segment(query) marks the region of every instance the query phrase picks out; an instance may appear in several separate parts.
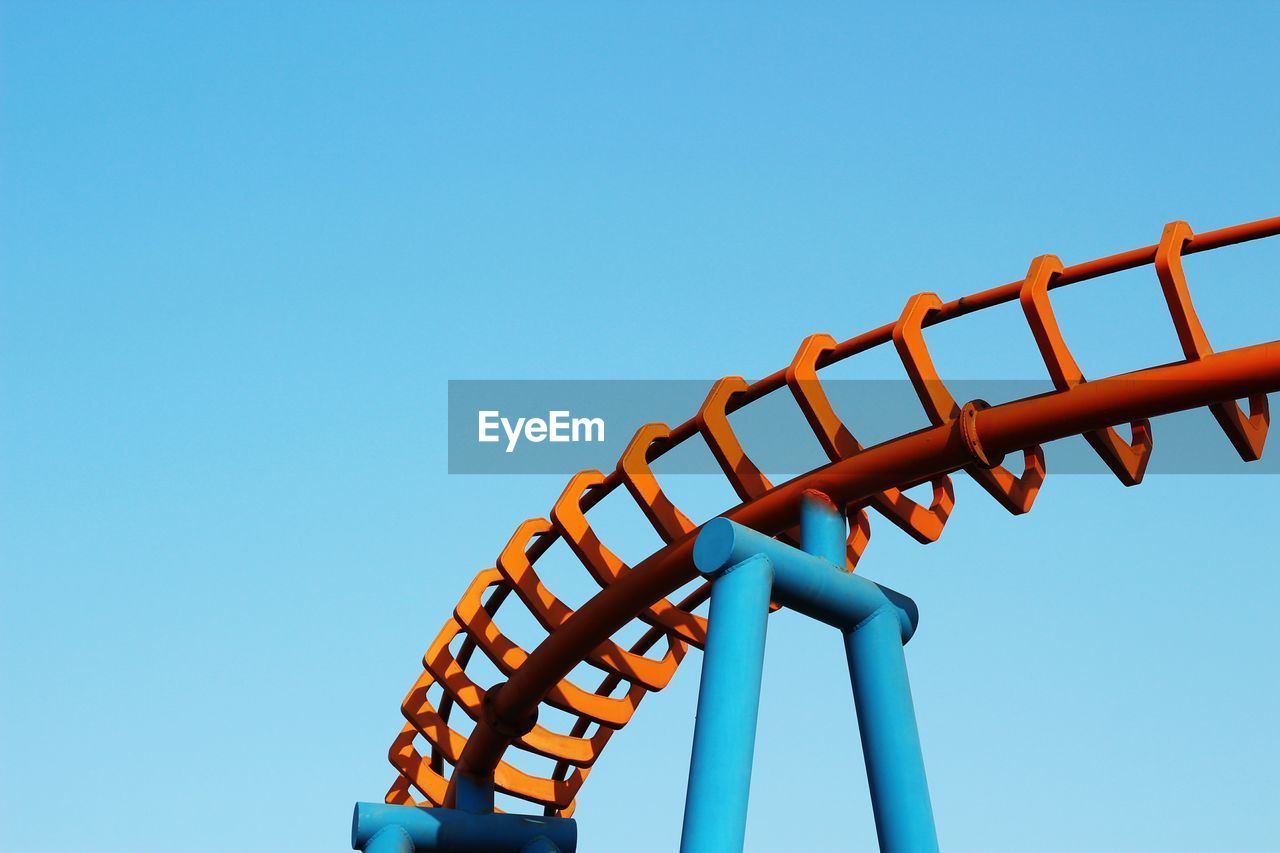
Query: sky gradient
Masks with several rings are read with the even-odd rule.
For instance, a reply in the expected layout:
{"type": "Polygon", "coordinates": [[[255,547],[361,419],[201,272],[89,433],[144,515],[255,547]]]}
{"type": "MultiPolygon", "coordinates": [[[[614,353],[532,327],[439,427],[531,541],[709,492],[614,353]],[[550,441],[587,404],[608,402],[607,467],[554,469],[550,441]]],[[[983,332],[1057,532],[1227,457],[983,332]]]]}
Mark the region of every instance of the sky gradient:
{"type": "MultiPolygon", "coordinates": [[[[895,318],[909,294],[930,289],[947,299],[1022,277],[1035,254],[1056,252],[1067,264],[1154,242],[1173,218],[1203,230],[1280,214],[1279,6],[1266,3],[915,4],[679,4],[35,3],[0,3],[0,681],[0,849],[48,851],[344,851],[353,802],[380,799],[393,775],[384,757],[424,650],[476,570],[489,566],[519,520],[547,513],[565,478],[447,475],[445,387],[449,379],[758,377],[784,365],[811,331],[846,337],[895,318]]],[[[914,596],[923,616],[908,656],[940,838],[948,851],[1274,851],[1280,834],[1274,604],[1280,590],[1272,545],[1280,487],[1273,476],[1162,476],[1130,491],[1105,476],[1051,476],[1032,514],[1012,519],[968,481],[942,541],[923,549],[881,522],[860,571],[914,596]]],[[[832,631],[783,613],[771,620],[747,849],[870,849],[874,836],[842,652],[832,631]]],[[[584,851],[675,849],[699,674],[696,655],[608,749],[579,798],[584,851]]],[[[1054,297],[1065,332],[1087,375],[1102,376],[1180,357],[1150,268],[1054,297]]],[[[1279,239],[1188,260],[1199,313],[1220,349],[1280,338],[1279,239]]],[[[968,378],[1041,378],[1043,369],[1014,305],[930,336],[943,373],[968,378]]],[[[671,490],[709,514],[729,504],[713,478],[683,477],[671,490]]],[[[618,519],[608,541],[627,557],[642,556],[648,539],[618,519]]],[[[898,376],[891,353],[875,352],[845,375],[898,376]]]]}

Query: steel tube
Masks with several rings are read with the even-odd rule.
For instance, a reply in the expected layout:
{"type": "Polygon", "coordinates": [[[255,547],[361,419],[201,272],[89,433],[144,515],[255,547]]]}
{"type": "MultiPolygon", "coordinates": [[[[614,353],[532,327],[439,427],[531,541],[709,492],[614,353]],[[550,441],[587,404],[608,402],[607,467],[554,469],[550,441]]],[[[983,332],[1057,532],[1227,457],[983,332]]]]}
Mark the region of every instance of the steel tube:
{"type": "Polygon", "coordinates": [[[800,548],[805,552],[822,559],[842,571],[846,562],[845,545],[848,526],[844,512],[832,502],[828,496],[816,491],[806,491],[801,497],[800,548]]]}
{"type": "Polygon", "coordinates": [[[882,853],[932,853],[938,846],[899,626],[889,613],[882,611],[844,635],[846,650],[877,834],[882,853]]]}
{"type": "Polygon", "coordinates": [[[487,814],[494,812],[495,792],[495,784],[492,778],[483,778],[474,779],[468,776],[460,774],[454,787],[454,800],[452,807],[461,811],[479,814],[487,814]]]}
{"type": "Polygon", "coordinates": [[[429,851],[449,851],[453,853],[523,853],[533,841],[543,838],[565,853],[574,853],[577,841],[577,826],[573,819],[500,813],[478,814],[443,808],[424,808],[376,803],[358,803],[355,808],[352,827],[352,848],[370,853],[425,853],[429,851]]]}
{"type": "MultiPolygon", "coordinates": [[[[927,853],[938,849],[919,739],[907,676],[903,646],[908,637],[890,606],[883,606],[851,626],[843,633],[873,810],[881,853],[927,853]]],[[[809,552],[827,555],[827,559],[843,568],[846,519],[835,504],[819,493],[805,493],[802,504],[802,544],[809,552]]],[[[915,614],[915,606],[909,599],[898,596],[915,614]]]]}
{"type": "Polygon", "coordinates": [[[721,517],[703,526],[693,549],[697,569],[714,580],[689,786],[683,851],[741,851],[744,840],[749,783],[769,597],[808,616],[843,629],[877,829],[883,852],[902,853],[936,850],[936,839],[902,650],[917,621],[915,605],[907,598],[843,570],[846,521],[837,506],[823,495],[810,492],[800,498],[802,550],[721,517]],[[753,567],[759,570],[745,578],[744,571],[753,567]]]}
{"type": "MultiPolygon", "coordinates": [[[[909,598],[842,569],[826,559],[799,550],[781,541],[724,518],[716,518],[704,525],[695,543],[694,564],[704,574],[712,576],[757,555],[763,555],[772,562],[774,574],[773,597],[777,603],[842,630],[849,630],[879,610],[887,610],[898,621],[903,643],[914,633],[919,613],[909,598]]],[[[838,540],[843,547],[843,534],[838,540]]]]}
{"type": "Polygon", "coordinates": [[[744,843],[773,569],[767,557],[754,556],[718,575],[712,588],[681,843],[681,853],[740,853],[744,843]]]}

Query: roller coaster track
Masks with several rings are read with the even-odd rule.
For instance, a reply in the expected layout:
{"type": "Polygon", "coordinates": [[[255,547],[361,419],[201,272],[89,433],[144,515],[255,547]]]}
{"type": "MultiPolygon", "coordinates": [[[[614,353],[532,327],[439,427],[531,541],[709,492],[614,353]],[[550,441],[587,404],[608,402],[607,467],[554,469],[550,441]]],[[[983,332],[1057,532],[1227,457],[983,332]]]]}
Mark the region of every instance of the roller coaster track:
{"type": "Polygon", "coordinates": [[[388,753],[398,776],[385,798],[389,804],[451,806],[461,778],[543,806],[547,815],[571,815],[577,793],[611,736],[626,725],[645,696],[667,685],[690,646],[702,648],[708,627],[694,611],[710,592],[705,582],[675,603],[668,597],[698,578],[690,557],[697,526],[667,498],[650,466],[655,459],[698,434],[704,439],[742,503],[723,515],[768,535],[792,539],[804,490],[816,489],[848,508],[847,570],[852,571],[869,543],[871,509],[924,544],[941,536],[956,500],[950,474],[963,471],[1014,515],[1030,511],[1046,475],[1042,443],[1081,434],[1124,485],[1140,483],[1153,449],[1150,417],[1207,406],[1242,460],[1259,459],[1270,423],[1266,394],[1280,388],[1280,341],[1215,353],[1192,305],[1181,257],[1280,233],[1279,217],[1195,235],[1184,221],[1167,225],[1158,244],[1067,267],[1051,254],[1035,258],[1025,279],[944,303],[933,292],[911,296],[898,320],[842,342],[820,333],[806,338],[788,367],[751,384],[734,375],[716,382],[695,417],[673,429],[657,422],[640,427],[612,472],[585,471],[573,476],[547,517],[523,522],[491,567],[477,574],[423,659],[424,669],[401,706],[407,722],[388,753]],[[1051,290],[1152,263],[1186,359],[1087,383],[1058,328],[1048,294],[1051,290]],[[995,406],[954,400],[935,370],[922,331],[929,326],[1018,299],[1056,390],[995,406]],[[886,343],[896,349],[932,426],[864,449],[839,420],[822,388],[818,370],[886,343]],[[752,462],[730,427],[729,414],[784,388],[792,395],[831,462],[776,487],[752,462]],[[620,486],[630,495],[666,545],[633,567],[627,565],[594,534],[587,512],[620,486]],[[601,590],[575,612],[546,588],[535,571],[538,561],[556,541],[564,541],[601,590]],[[549,633],[529,652],[502,635],[493,616],[512,595],[549,633]],[[503,759],[509,747],[555,761],[549,777],[531,775],[503,759]],[[466,671],[478,648],[508,680],[484,689],[466,671]],[[567,734],[538,725],[538,708],[545,703],[576,718],[567,734]],[[583,661],[608,673],[594,690],[583,689],[566,678],[583,661]],[[626,648],[612,636],[636,618],[649,626],[640,639],[626,648]],[[905,496],[905,489],[931,482],[932,497],[927,507],[905,496]],[[458,707],[474,724],[468,737],[449,726],[458,707]],[[1001,466],[1005,454],[1022,453],[1020,473],[1001,466]],[[1127,422],[1132,430],[1127,441],[1113,427],[1127,422]],[[436,707],[427,697],[438,686],[436,707]],[[1248,398],[1247,412],[1234,401],[1248,398]]]}

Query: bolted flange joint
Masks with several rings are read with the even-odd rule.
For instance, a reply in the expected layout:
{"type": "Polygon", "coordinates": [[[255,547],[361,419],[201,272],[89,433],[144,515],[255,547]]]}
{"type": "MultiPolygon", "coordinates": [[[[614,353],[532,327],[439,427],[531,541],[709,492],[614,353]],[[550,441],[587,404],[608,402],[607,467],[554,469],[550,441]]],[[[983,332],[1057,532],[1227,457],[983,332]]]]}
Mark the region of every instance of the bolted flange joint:
{"type": "Polygon", "coordinates": [[[503,682],[488,689],[481,703],[481,713],[486,724],[494,731],[505,738],[514,740],[532,731],[536,725],[538,717],[538,710],[536,705],[523,719],[513,721],[499,715],[496,704],[500,692],[507,682],[503,682]]]}
{"type": "Polygon", "coordinates": [[[1004,458],[1004,454],[994,459],[989,456],[981,443],[977,427],[977,412],[990,408],[989,404],[985,400],[975,399],[964,404],[958,418],[961,437],[971,457],[977,465],[984,469],[993,469],[999,466],[1004,458]]]}

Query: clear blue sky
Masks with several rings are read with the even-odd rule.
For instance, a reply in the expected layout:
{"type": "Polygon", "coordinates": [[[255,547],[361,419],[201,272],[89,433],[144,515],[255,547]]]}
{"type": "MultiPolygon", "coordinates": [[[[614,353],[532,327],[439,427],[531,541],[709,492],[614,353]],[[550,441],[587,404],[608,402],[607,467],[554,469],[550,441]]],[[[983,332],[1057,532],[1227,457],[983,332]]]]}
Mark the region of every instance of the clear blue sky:
{"type": "MultiPolygon", "coordinates": [[[[475,570],[490,564],[518,520],[547,511],[564,478],[446,476],[445,381],[455,378],[759,376],[783,365],[809,331],[846,336],[895,317],[909,293],[936,289],[945,299],[1022,276],[1032,255],[1052,250],[1070,262],[1153,242],[1171,218],[1206,229],[1280,213],[1278,7],[1267,3],[805,5],[293,3],[11,3],[0,5],[0,442],[0,849],[48,851],[343,851],[353,801],[380,798],[392,776],[384,756],[423,651],[475,570]]],[[[1031,516],[1011,519],[967,482],[944,540],[922,549],[881,523],[861,571],[915,596],[924,616],[909,656],[940,834],[948,851],[1232,851],[1277,849],[1280,745],[1276,730],[1273,531],[1280,486],[1273,477],[1161,477],[1131,491],[1104,477],[1051,478],[1031,516]]],[[[748,849],[869,849],[873,836],[841,650],[830,632],[784,614],[772,622],[748,849]]],[[[585,851],[671,850],[678,832],[698,672],[696,657],[612,745],[582,793],[579,815],[585,851]]],[[[1059,311],[1086,372],[1097,376],[1178,356],[1149,271],[1061,298],[1059,311]]],[[[1189,264],[1204,321],[1220,347],[1280,338],[1279,244],[1233,249],[1189,264]]],[[[936,337],[940,364],[958,376],[1040,377],[1042,370],[1014,310],[936,337]]],[[[682,481],[688,499],[716,509],[710,480],[682,481]]],[[[625,530],[614,542],[624,554],[641,549],[625,530]]]]}

